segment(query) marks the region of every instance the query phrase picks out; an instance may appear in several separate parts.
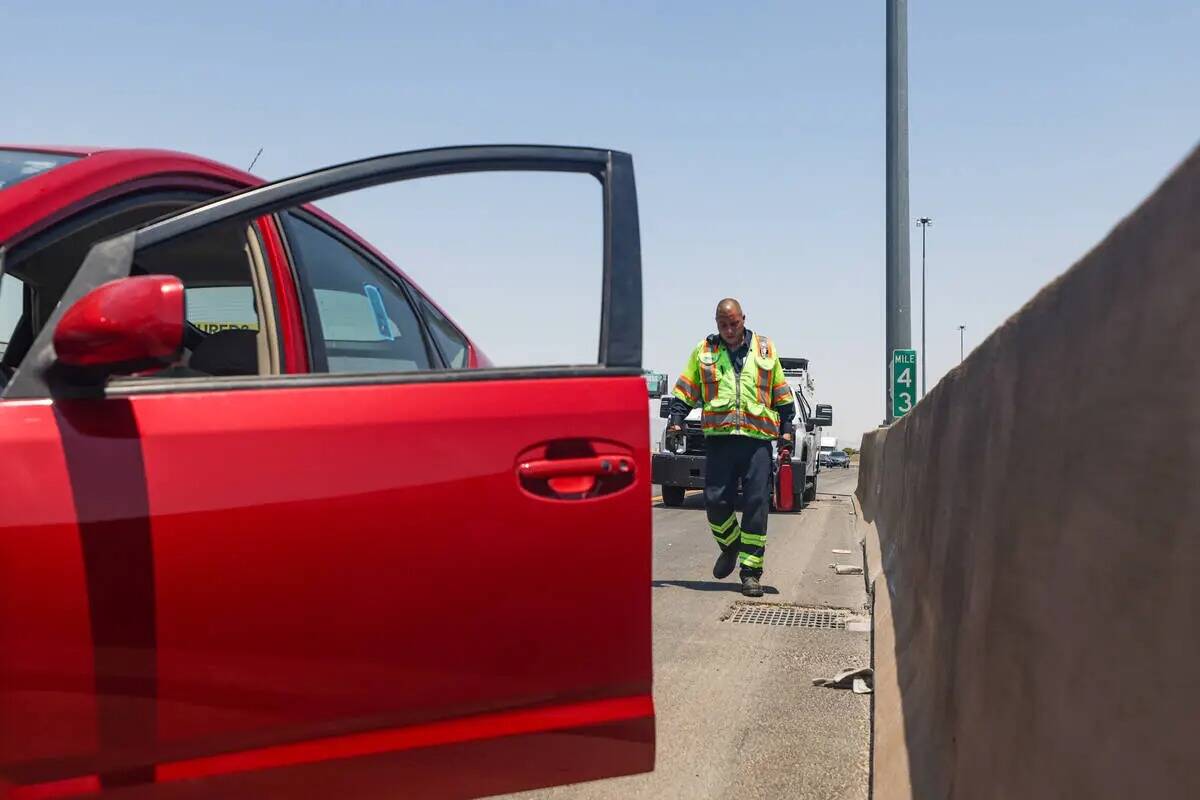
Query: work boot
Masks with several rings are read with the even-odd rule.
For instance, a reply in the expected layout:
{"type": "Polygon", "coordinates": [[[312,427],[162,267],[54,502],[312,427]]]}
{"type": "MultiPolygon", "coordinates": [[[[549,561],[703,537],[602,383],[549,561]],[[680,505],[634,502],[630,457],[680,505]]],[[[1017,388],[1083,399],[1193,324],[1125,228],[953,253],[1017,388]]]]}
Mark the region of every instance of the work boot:
{"type": "Polygon", "coordinates": [[[718,579],[723,579],[729,576],[736,566],[738,552],[735,546],[721,552],[716,561],[713,568],[713,576],[718,579]]]}
{"type": "Polygon", "coordinates": [[[744,596],[751,597],[762,597],[764,593],[758,577],[753,575],[742,575],[741,579],[742,583],[742,592],[744,596]]]}

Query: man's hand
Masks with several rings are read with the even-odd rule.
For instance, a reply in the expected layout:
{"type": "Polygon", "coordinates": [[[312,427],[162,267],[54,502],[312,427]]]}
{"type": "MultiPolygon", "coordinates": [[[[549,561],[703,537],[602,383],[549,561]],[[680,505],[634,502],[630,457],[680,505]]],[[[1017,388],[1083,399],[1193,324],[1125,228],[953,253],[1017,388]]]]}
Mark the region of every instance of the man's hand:
{"type": "Polygon", "coordinates": [[[782,434],[782,439],[787,442],[791,443],[793,440],[793,434],[789,433],[782,434]]]}
{"type": "Polygon", "coordinates": [[[667,431],[673,433],[677,433],[682,432],[683,429],[681,425],[677,424],[673,424],[668,426],[667,431]]]}

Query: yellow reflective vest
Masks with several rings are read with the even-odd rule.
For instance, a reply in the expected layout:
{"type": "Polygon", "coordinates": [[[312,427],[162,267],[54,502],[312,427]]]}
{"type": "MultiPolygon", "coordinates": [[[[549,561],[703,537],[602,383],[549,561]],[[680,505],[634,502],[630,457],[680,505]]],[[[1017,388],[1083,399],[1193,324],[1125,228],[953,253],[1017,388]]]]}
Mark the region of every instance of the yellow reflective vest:
{"type": "Polygon", "coordinates": [[[773,344],[767,337],[753,334],[741,373],[735,373],[730,353],[722,340],[716,335],[701,341],[693,351],[673,390],[673,395],[693,407],[702,405],[702,428],[705,435],[740,435],[762,439],[776,439],[780,432],[780,419],[775,407],[793,402],[792,389],[787,383],[773,344]]]}

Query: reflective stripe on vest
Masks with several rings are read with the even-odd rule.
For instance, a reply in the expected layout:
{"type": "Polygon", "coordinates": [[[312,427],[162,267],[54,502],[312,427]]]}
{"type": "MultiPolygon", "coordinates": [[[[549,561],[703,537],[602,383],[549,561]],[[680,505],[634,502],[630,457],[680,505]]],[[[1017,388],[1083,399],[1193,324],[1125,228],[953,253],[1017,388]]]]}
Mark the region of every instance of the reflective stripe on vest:
{"type": "Polygon", "coordinates": [[[777,422],[767,417],[758,416],[743,412],[742,415],[743,418],[742,423],[744,427],[752,428],[757,431],[773,438],[779,437],[779,426],[777,422]]]}
{"type": "Polygon", "coordinates": [[[720,344],[714,346],[706,340],[701,351],[702,356],[699,364],[702,386],[702,396],[705,403],[711,402],[718,396],[719,382],[717,366],[719,359],[720,344]],[[705,360],[704,355],[709,356],[709,364],[705,360]]]}
{"type": "Polygon", "coordinates": [[[768,417],[754,415],[734,409],[724,413],[704,412],[702,416],[702,427],[704,432],[728,432],[740,429],[751,429],[768,437],[775,438],[779,435],[779,424],[768,417]]]}
{"type": "Polygon", "coordinates": [[[700,395],[699,388],[690,380],[686,376],[680,375],[675,385],[674,390],[677,395],[682,395],[682,399],[692,405],[697,405],[700,401],[700,395]]]}
{"type": "Polygon", "coordinates": [[[758,363],[757,388],[757,393],[759,402],[764,405],[770,407],[774,405],[771,400],[772,396],[771,386],[772,376],[772,369],[764,367],[758,363]]]}

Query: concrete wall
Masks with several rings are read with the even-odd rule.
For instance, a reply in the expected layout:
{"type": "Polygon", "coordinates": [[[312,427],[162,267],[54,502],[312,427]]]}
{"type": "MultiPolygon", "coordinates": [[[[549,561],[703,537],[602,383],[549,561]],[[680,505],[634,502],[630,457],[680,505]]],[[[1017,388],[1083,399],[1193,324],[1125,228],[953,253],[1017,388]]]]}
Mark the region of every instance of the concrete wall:
{"type": "Polygon", "coordinates": [[[858,496],[868,533],[869,576],[876,580],[874,798],[1200,798],[1200,151],[1195,152],[1098,246],[1004,324],[900,422],[865,436],[858,496]]]}

